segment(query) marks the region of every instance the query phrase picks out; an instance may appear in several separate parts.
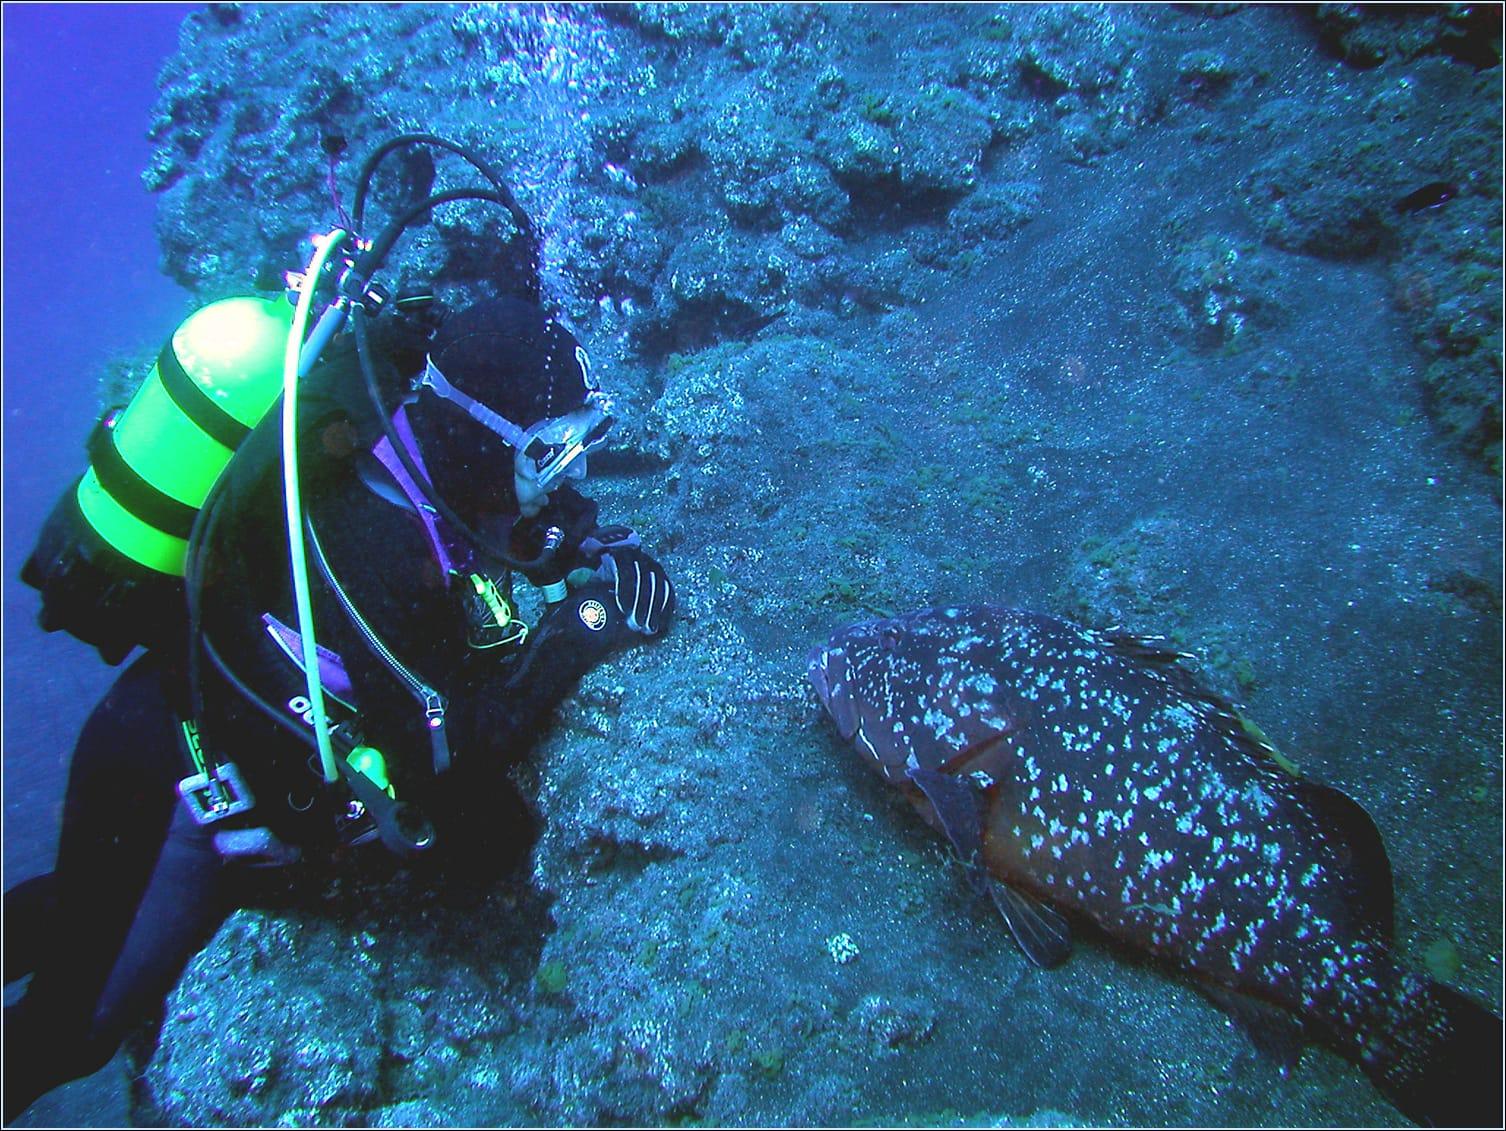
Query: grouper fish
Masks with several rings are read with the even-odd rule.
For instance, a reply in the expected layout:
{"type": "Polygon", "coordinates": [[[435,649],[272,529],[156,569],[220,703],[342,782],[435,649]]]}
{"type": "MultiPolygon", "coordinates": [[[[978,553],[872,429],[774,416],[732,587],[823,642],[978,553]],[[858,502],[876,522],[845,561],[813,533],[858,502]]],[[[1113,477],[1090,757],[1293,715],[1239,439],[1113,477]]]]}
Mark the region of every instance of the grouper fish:
{"type": "Polygon", "coordinates": [[[1165,642],[1088,629],[1040,614],[978,605],[920,612],[845,628],[810,656],[809,677],[841,735],[949,841],[975,884],[991,898],[1027,957],[1042,967],[1062,962],[1070,950],[1070,916],[1086,918],[1120,941],[1181,967],[1239,1018],[1268,1051],[1320,1039],[1357,1063],[1406,1116],[1422,1123],[1501,1125],[1501,1020],[1463,995],[1400,966],[1391,953],[1393,896],[1390,866],[1378,831],[1363,809],[1343,793],[1301,778],[1229,704],[1201,686],[1165,642]]]}

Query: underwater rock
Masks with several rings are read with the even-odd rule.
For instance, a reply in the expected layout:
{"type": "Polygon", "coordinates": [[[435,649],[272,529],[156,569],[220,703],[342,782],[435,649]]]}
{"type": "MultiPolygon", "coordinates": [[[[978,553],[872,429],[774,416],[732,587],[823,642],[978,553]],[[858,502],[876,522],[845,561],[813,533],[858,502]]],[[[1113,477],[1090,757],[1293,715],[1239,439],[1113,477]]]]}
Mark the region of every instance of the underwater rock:
{"type": "Polygon", "coordinates": [[[1355,67],[1372,68],[1388,60],[1406,60],[1429,54],[1439,54],[1481,69],[1501,63],[1501,25],[1486,6],[1454,5],[1399,9],[1391,5],[1368,3],[1319,3],[1310,8],[1309,17],[1317,28],[1320,45],[1334,56],[1355,67]]]}
{"type": "Polygon", "coordinates": [[[340,1121],[339,1113],[359,1110],[376,1101],[382,1056],[380,988],[374,970],[351,955],[305,955],[311,976],[301,984],[276,978],[277,959],[291,943],[316,951],[335,942],[328,937],[316,941],[293,925],[252,911],[235,912],[221,932],[222,943],[197,957],[169,1006],[159,1051],[144,1081],[151,1105],[167,1122],[176,1122],[191,1111],[193,1122],[258,1123],[284,1118],[340,1121]],[[343,970],[340,979],[324,978],[326,962],[343,970]]]}
{"type": "Polygon", "coordinates": [[[835,182],[845,190],[859,221],[890,226],[933,217],[974,187],[979,177],[983,152],[994,134],[984,109],[965,93],[938,85],[918,94],[864,92],[856,97],[852,106],[818,128],[816,140],[820,156],[835,182]]]}
{"type": "Polygon", "coordinates": [[[1375,166],[1375,155],[1367,159],[1352,143],[1340,143],[1319,154],[1305,149],[1292,149],[1259,165],[1246,179],[1247,205],[1265,240],[1278,248],[1333,258],[1362,258],[1378,252],[1389,231],[1391,219],[1389,178],[1375,166]]]}
{"type": "Polygon", "coordinates": [[[948,214],[944,233],[937,233],[922,241],[915,241],[913,253],[920,262],[932,265],[976,265],[978,246],[1003,240],[1030,222],[1040,212],[1042,201],[1040,187],[1028,181],[985,185],[962,199],[948,214]]]}
{"type": "MultiPolygon", "coordinates": [[[[519,774],[543,828],[526,861],[470,896],[410,877],[236,917],[183,977],[146,1080],[140,1116],[173,1123],[562,1124],[941,1122],[1134,1124],[1383,1123],[1399,1119],[1350,1068],[1317,1051],[1284,1079],[1192,993],[1089,943],[1054,979],[1031,977],[922,836],[893,821],[888,799],[823,741],[799,673],[809,641],[876,608],[909,608],[933,593],[1034,604],[1150,633],[1230,626],[1213,671],[1230,695],[1258,676],[1235,656],[1261,657],[1262,712],[1316,745],[1337,780],[1360,781],[1381,747],[1388,836],[1416,846],[1447,822],[1465,845],[1499,842],[1497,813],[1443,809],[1450,791],[1420,788],[1419,763],[1468,778],[1469,756],[1419,745],[1418,734],[1499,734],[1496,601],[1439,581],[1437,616],[1403,587],[1408,562],[1448,560],[1493,577],[1499,509],[1460,485],[1452,455],[1425,432],[1371,427],[1371,369],[1406,375],[1411,341],[1427,342],[1440,404],[1472,405],[1461,436],[1489,428],[1492,277],[1484,260],[1450,276],[1496,206],[1491,116],[1440,55],[1405,73],[1311,63],[1312,26],[1273,8],[1208,6],[249,6],[195,12],[164,75],[151,171],[166,269],[209,299],[299,266],[309,232],[337,221],[323,136],[347,136],[336,186],[380,140],[413,128],[455,137],[495,160],[544,234],[546,288],[624,411],[617,451],[593,460],[588,492],[664,554],[682,602],[670,635],[588,675],[519,774]],[[1344,292],[1345,267],[1398,238],[1431,297],[1352,305],[1325,298],[1342,332],[1294,338],[1295,316],[1260,320],[1275,300],[1344,292]],[[1262,333],[1251,356],[1167,351],[1178,330],[1235,345],[1253,320],[1262,333]],[[1437,179],[1461,185],[1445,208],[1398,215],[1394,201],[1437,179]],[[1369,178],[1421,132],[1439,139],[1425,162],[1369,178]],[[1400,687],[1413,689],[1382,745],[1364,728],[1400,687]],[[861,956],[835,963],[827,941],[846,936],[861,956]],[[1352,427],[1355,447],[1334,449],[1332,424],[1352,427]]],[[[456,303],[507,282],[485,254],[506,233],[457,209],[403,241],[392,277],[438,272],[456,303]]],[[[1465,868],[1401,899],[1418,923],[1471,911],[1483,956],[1495,953],[1499,901],[1465,868]]],[[[372,201],[382,217],[420,186],[464,184],[463,168],[407,166],[372,201]]],[[[1490,975],[1483,959],[1460,976],[1477,993],[1490,975]]]]}
{"type": "Polygon", "coordinates": [[[1261,262],[1256,247],[1240,244],[1224,235],[1208,235],[1180,251],[1172,262],[1172,290],[1181,308],[1183,330],[1202,348],[1226,348],[1244,344],[1249,331],[1255,324],[1270,326],[1279,309],[1273,294],[1277,274],[1261,262]]]}
{"type": "Polygon", "coordinates": [[[879,995],[869,995],[862,1000],[849,1016],[849,1023],[854,1025],[868,1042],[872,1051],[880,1054],[899,1050],[902,1046],[926,1040],[934,1030],[936,1023],[933,1009],[921,1002],[892,1002],[879,995]]]}
{"type": "Polygon", "coordinates": [[[1063,596],[1070,614],[1084,623],[1101,628],[1115,626],[1129,632],[1151,632],[1154,624],[1167,633],[1176,623],[1184,571],[1179,561],[1181,546],[1189,534],[1184,522],[1170,516],[1155,516],[1136,521],[1124,534],[1109,538],[1094,537],[1083,542],[1077,564],[1067,582],[1063,596]]]}

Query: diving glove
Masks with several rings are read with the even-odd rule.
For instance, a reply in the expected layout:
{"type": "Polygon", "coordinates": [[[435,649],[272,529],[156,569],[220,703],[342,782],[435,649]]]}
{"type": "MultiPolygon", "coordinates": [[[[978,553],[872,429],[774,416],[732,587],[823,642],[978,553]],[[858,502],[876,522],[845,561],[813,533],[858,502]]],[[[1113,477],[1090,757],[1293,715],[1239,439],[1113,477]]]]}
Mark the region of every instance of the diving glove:
{"type": "Polygon", "coordinates": [[[611,585],[615,603],[631,628],[644,635],[654,636],[662,632],[676,605],[673,586],[662,566],[636,546],[620,545],[602,553],[600,574],[611,585]]]}

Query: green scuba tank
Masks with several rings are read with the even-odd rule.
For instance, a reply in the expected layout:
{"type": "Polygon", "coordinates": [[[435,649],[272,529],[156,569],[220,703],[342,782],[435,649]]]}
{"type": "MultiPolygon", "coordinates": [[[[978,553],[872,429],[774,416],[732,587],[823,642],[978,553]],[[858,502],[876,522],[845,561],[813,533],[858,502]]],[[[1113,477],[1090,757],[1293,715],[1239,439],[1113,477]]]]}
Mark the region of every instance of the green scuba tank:
{"type": "Polygon", "coordinates": [[[293,312],[284,302],[245,297],[222,300],[195,312],[177,328],[148,376],[123,413],[107,417],[91,445],[91,464],[77,486],[77,501],[84,520],[116,551],[145,568],[182,578],[189,534],[200,507],[237,447],[271,407],[281,390],[281,365],[293,312]]]}
{"type": "Polygon", "coordinates": [[[215,302],[190,315],[174,332],[127,407],[104,414],[88,442],[89,468],[53,511],[21,577],[43,593],[42,628],[64,630],[97,647],[108,663],[119,663],[135,645],[160,646],[180,638],[184,624],[183,577],[190,534],[200,508],[242,441],[275,403],[282,389],[282,363],[294,312],[284,300],[240,296],[215,302]]]}

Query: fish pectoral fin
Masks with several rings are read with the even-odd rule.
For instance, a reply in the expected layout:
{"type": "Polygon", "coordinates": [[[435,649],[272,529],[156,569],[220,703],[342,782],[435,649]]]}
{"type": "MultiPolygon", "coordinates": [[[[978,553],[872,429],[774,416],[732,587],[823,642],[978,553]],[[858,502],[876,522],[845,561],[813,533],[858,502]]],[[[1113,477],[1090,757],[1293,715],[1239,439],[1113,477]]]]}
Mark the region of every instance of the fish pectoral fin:
{"type": "Polygon", "coordinates": [[[971,867],[982,857],[982,821],[975,792],[970,783],[934,770],[915,767],[907,770],[907,777],[919,788],[932,809],[942,830],[960,859],[971,867]]]}
{"type": "Polygon", "coordinates": [[[990,878],[988,882],[988,892],[1022,950],[1032,963],[1043,968],[1054,967],[1064,962],[1071,952],[1071,937],[1069,925],[1063,916],[1052,908],[1015,888],[990,878]]]}
{"type": "Polygon", "coordinates": [[[1061,915],[1041,902],[994,879],[982,864],[982,822],[975,789],[966,781],[937,771],[915,767],[907,771],[907,776],[924,794],[957,855],[965,866],[971,885],[990,896],[1026,956],[1039,967],[1053,967],[1069,957],[1071,947],[1070,927],[1061,915]]]}

